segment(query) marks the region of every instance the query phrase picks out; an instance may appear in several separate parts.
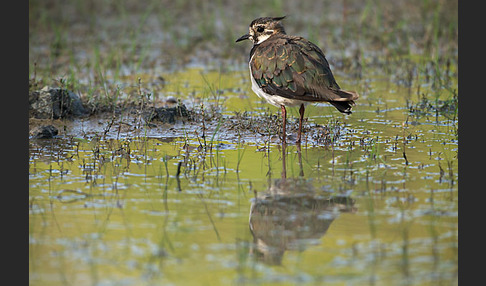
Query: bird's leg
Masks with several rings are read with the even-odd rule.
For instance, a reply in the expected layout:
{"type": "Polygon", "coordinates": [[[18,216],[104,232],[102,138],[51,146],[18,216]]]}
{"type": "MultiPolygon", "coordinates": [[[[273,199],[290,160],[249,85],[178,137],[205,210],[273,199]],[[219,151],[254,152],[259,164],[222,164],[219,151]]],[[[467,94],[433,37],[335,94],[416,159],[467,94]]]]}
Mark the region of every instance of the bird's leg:
{"type": "Polygon", "coordinates": [[[305,109],[304,104],[301,104],[299,111],[300,117],[299,122],[299,126],[298,135],[296,143],[300,143],[301,142],[301,138],[302,124],[304,116],[305,109]]]}
{"type": "Polygon", "coordinates": [[[282,142],[282,171],[281,176],[282,180],[285,180],[286,178],[286,155],[287,157],[286,148],[286,141],[282,142]]]}
{"type": "Polygon", "coordinates": [[[282,136],[282,140],[285,144],[286,140],[286,109],[284,105],[281,105],[282,116],[283,124],[282,136]]]}

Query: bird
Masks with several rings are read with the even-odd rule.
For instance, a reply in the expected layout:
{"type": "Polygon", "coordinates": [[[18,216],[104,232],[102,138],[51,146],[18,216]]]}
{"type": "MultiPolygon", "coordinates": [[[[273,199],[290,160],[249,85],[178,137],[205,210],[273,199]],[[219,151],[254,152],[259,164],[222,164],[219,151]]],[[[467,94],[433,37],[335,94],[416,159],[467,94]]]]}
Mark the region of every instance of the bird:
{"type": "Polygon", "coordinates": [[[282,115],[282,142],[286,143],[286,120],[287,114],[286,107],[300,106],[299,111],[300,116],[298,134],[296,143],[301,143],[302,123],[304,118],[305,106],[310,103],[327,102],[334,106],[340,113],[351,114],[352,107],[359,96],[358,92],[342,90],[331,72],[330,66],[322,50],[315,44],[302,37],[287,35],[281,20],[287,16],[281,17],[261,17],[252,21],[249,26],[249,33],[239,37],[236,41],[250,40],[253,44],[249,57],[249,66],[252,89],[254,93],[276,107],[280,107],[282,115]]]}

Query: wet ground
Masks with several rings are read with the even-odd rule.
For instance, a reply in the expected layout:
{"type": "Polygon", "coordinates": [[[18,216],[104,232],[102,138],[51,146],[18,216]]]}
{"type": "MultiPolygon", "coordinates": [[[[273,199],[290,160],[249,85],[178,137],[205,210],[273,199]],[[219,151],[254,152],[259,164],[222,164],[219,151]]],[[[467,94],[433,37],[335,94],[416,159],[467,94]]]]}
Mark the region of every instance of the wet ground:
{"type": "MultiPolygon", "coordinates": [[[[397,0],[394,8],[383,2],[375,6],[355,3],[329,5],[334,13],[304,1],[287,24],[287,31],[307,36],[324,46],[339,85],[361,95],[351,116],[342,115],[327,103],[308,106],[302,144],[295,144],[298,110],[289,107],[288,144],[280,143],[280,110],[261,101],[251,90],[245,61],[250,47],[232,43],[245,31],[254,14],[235,4],[215,7],[199,3],[189,10],[182,0],[163,9],[154,2],[144,9],[134,3],[90,8],[88,4],[57,4],[46,8],[32,0],[30,19],[41,19],[30,33],[30,79],[42,85],[57,85],[78,93],[91,113],[89,117],[52,120],[30,119],[30,127],[51,124],[60,131],[54,139],[30,139],[29,144],[29,278],[31,285],[449,285],[458,285],[458,184],[457,45],[454,41],[454,19],[446,14],[458,3],[445,1],[442,6],[423,2],[418,8],[397,0]],[[175,123],[147,122],[142,115],[152,107],[183,105],[192,112],[190,117],[178,119],[175,123]],[[302,19],[304,7],[313,13],[326,13],[328,24],[302,19]],[[77,16],[56,19],[47,17],[60,9],[77,9],[77,16]],[[222,43],[215,48],[208,48],[214,41],[200,41],[194,49],[184,43],[204,36],[222,43]],[[76,20],[92,9],[105,16],[76,20]],[[214,22],[203,18],[197,10],[212,11],[214,22]],[[126,46],[117,38],[117,28],[125,31],[126,46]],[[383,37],[373,40],[370,33],[380,28],[383,37]],[[362,34],[358,43],[376,45],[346,45],[362,34]],[[364,20],[371,20],[367,29],[356,27],[364,20]],[[204,34],[212,27],[224,35],[204,34]],[[235,25],[225,29],[225,25],[233,15],[235,25]],[[138,29],[128,27],[130,23],[142,23],[138,29]],[[340,22],[338,15],[345,15],[348,22],[340,22]]],[[[271,6],[274,13],[283,12],[293,4],[271,6]]]]}

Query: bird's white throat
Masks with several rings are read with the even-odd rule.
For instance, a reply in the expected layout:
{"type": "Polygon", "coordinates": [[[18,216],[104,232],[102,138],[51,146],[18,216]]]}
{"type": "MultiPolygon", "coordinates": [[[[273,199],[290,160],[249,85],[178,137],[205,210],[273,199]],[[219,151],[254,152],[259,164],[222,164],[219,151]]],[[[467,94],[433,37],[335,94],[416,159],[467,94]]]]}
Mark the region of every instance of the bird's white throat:
{"type": "MultiPolygon", "coordinates": [[[[272,34],[270,33],[266,34],[263,34],[259,35],[257,39],[257,43],[255,44],[260,44],[269,38],[272,34]]],[[[273,30],[269,30],[267,31],[273,32],[273,30]]]]}

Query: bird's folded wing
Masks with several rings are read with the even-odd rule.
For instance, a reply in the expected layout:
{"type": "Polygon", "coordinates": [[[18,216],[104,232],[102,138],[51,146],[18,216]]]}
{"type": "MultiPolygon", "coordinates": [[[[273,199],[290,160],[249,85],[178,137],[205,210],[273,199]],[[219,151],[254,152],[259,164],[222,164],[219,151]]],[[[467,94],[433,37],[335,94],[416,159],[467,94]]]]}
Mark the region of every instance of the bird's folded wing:
{"type": "Polygon", "coordinates": [[[273,95],[277,95],[288,98],[309,101],[351,101],[357,99],[357,93],[341,90],[339,86],[336,82],[331,72],[329,65],[322,52],[317,46],[306,40],[300,37],[288,37],[274,40],[267,40],[257,47],[250,62],[251,72],[257,84],[268,94],[273,95]]]}

